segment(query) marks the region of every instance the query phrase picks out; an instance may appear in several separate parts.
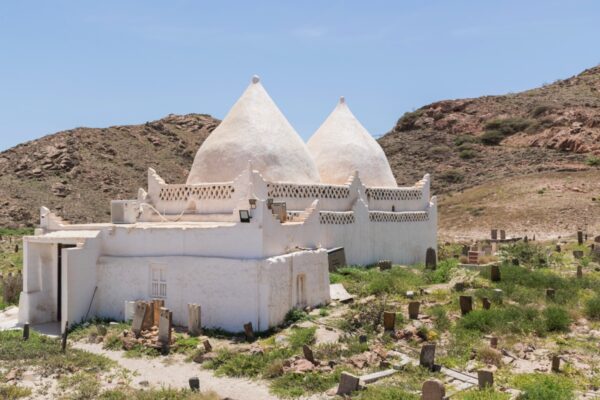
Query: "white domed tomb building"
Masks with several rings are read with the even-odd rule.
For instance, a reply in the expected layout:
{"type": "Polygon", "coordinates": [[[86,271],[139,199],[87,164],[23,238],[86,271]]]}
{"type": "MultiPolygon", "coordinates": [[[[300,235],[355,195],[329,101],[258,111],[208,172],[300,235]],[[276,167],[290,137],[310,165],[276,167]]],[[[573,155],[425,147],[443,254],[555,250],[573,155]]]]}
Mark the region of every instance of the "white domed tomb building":
{"type": "Polygon", "coordinates": [[[342,99],[306,145],[255,77],[250,85],[198,151],[185,184],[167,184],[153,169],[149,169],[147,190],[139,189],[137,199],[112,201],[112,222],[92,224],[69,224],[46,208],[41,208],[41,223],[34,236],[24,237],[24,285],[19,304],[19,321],[33,323],[60,321],[62,330],[67,320],[71,324],[96,316],[121,320],[129,317],[126,305],[132,301],[162,298],[173,313],[174,323],[185,325],[188,317],[187,304],[194,303],[202,305],[202,326],[239,332],[247,321],[260,331],[279,324],[293,307],[313,306],[329,302],[328,250],[343,248],[347,264],[368,265],[384,259],[403,264],[423,263],[428,248],[436,248],[437,213],[436,198],[430,196],[430,181],[428,175],[411,187],[398,187],[383,150],[355,117],[342,99]]]}

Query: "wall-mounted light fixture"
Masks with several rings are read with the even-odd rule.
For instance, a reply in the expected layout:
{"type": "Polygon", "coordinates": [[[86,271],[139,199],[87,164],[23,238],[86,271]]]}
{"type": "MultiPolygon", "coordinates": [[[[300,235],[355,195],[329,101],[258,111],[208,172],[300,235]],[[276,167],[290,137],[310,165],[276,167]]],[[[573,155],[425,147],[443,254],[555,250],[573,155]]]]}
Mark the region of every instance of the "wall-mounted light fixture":
{"type": "Polygon", "coordinates": [[[256,209],[257,201],[257,199],[249,199],[250,208],[252,209],[256,209]]]}
{"type": "Polygon", "coordinates": [[[245,223],[249,223],[251,218],[249,211],[250,210],[239,210],[240,222],[245,223]]]}

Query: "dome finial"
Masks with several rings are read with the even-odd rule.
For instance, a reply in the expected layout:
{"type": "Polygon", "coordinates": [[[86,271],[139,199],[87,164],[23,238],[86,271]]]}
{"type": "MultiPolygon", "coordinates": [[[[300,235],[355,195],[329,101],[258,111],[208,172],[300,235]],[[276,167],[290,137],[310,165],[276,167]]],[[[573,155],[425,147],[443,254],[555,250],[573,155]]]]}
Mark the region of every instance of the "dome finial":
{"type": "Polygon", "coordinates": [[[260,81],[260,77],[257,75],[253,75],[252,79],[252,83],[255,84],[259,82],[260,81]]]}
{"type": "Polygon", "coordinates": [[[340,104],[344,104],[345,102],[345,98],[344,96],[340,96],[339,101],[340,104]]]}

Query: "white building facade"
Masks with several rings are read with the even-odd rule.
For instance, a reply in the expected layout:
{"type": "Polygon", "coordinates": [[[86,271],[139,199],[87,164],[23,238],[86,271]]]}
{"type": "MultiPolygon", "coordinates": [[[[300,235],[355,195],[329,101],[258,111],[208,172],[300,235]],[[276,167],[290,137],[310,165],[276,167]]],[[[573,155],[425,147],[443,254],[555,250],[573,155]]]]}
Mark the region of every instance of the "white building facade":
{"type": "Polygon", "coordinates": [[[130,301],[163,298],[176,324],[186,325],[188,303],[201,304],[203,325],[238,332],[247,321],[260,331],[281,323],[289,309],[329,303],[328,249],[344,247],[347,264],[366,265],[385,259],[400,264],[423,263],[428,248],[436,249],[437,215],[436,198],[430,196],[430,180],[428,175],[411,187],[398,187],[382,149],[352,114],[343,99],[306,145],[293,129],[256,77],[221,123],[199,148],[186,184],[168,184],[152,169],[148,169],[148,187],[138,191],[137,199],[112,201],[112,223],[86,224],[69,224],[42,206],[40,227],[35,235],[24,238],[24,285],[19,307],[19,321],[33,323],[56,321],[73,324],[95,316],[122,320],[127,318],[125,304],[130,301]]]}

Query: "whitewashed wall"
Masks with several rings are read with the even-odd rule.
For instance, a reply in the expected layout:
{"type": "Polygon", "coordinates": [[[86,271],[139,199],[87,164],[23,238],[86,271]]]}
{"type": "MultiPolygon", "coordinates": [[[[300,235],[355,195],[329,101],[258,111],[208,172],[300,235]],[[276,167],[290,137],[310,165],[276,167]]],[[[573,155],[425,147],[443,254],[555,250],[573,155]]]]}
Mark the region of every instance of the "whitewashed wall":
{"type": "Polygon", "coordinates": [[[124,301],[150,299],[151,265],[163,265],[166,272],[167,290],[165,306],[172,310],[174,323],[180,325],[187,325],[187,304],[196,303],[202,306],[202,324],[206,327],[219,327],[233,332],[242,331],[244,323],[251,322],[256,329],[263,330],[280,323],[290,307],[289,290],[295,272],[304,272],[310,280],[307,284],[308,299],[311,305],[327,302],[329,298],[329,287],[325,283],[328,268],[326,251],[321,250],[316,252],[300,252],[266,260],[247,260],[201,257],[100,257],[97,266],[98,287],[96,308],[99,316],[117,319],[124,319],[124,301]],[[284,289],[271,291],[278,287],[284,289]]]}

